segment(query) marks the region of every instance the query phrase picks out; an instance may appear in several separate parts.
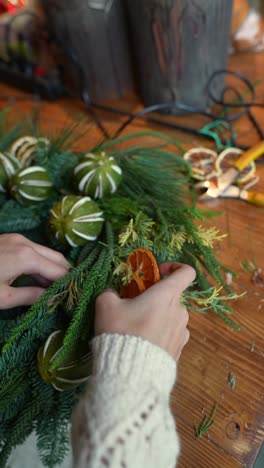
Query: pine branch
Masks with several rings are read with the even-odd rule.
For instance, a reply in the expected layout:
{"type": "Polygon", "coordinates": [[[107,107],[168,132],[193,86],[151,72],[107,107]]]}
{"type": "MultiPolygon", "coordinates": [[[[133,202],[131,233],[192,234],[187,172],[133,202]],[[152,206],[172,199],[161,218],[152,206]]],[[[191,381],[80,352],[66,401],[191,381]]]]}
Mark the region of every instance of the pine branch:
{"type": "Polygon", "coordinates": [[[185,151],[183,147],[180,145],[179,141],[172,138],[168,136],[164,133],[153,131],[147,131],[145,132],[138,132],[127,135],[119,138],[113,139],[109,141],[109,140],[95,147],[92,151],[100,151],[107,150],[111,148],[118,147],[122,144],[135,139],[144,138],[140,147],[141,149],[144,144],[147,147],[151,146],[157,149],[157,143],[154,144],[153,141],[146,140],[146,137],[156,138],[157,139],[165,142],[176,147],[179,152],[183,155],[185,151]]]}
{"type": "Polygon", "coordinates": [[[8,127],[8,123],[6,119],[4,118],[0,124],[0,152],[4,152],[8,151],[12,143],[20,136],[22,131],[22,127],[21,125],[17,125],[11,129],[8,127]]]}
{"type": "Polygon", "coordinates": [[[190,185],[189,167],[184,160],[173,153],[167,151],[149,150],[140,150],[131,155],[127,158],[120,159],[120,164],[123,170],[123,181],[119,189],[120,194],[131,198],[150,207],[157,207],[165,210],[171,206],[172,199],[175,206],[182,206],[184,199],[190,198],[190,185]]]}

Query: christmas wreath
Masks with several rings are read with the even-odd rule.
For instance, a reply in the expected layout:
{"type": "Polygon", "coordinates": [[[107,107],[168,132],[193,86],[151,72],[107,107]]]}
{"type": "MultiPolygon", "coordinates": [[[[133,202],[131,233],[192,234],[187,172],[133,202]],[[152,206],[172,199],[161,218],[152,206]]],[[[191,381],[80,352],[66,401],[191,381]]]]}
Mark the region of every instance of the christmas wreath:
{"type": "MultiPolygon", "coordinates": [[[[182,301],[192,311],[204,312],[211,310],[230,326],[239,329],[230,316],[231,311],[226,301],[238,297],[231,293],[224,280],[227,269],[216,259],[212,243],[222,237],[216,229],[203,227],[204,220],[213,213],[196,208],[190,164],[182,157],[182,151],[177,142],[163,134],[152,132],[131,135],[114,140],[108,140],[82,154],[76,154],[65,148],[65,134],[52,141],[36,133],[25,136],[20,127],[7,131],[3,113],[0,128],[0,233],[20,233],[32,240],[62,251],[73,267],[66,277],[51,285],[37,302],[30,308],[24,307],[0,311],[0,467],[5,467],[12,448],[21,443],[35,429],[41,459],[45,466],[51,467],[62,461],[69,446],[68,427],[73,406],[82,391],[91,371],[92,358],[88,343],[93,334],[95,299],[108,287],[113,287],[126,297],[132,297],[159,280],[156,261],[177,261],[191,264],[197,271],[196,283],[183,294],[182,301]],[[146,271],[138,271],[137,265],[143,262],[146,271]],[[132,144],[135,139],[143,142],[139,147],[132,144]]],[[[31,278],[22,277],[17,280],[17,286],[30,284],[31,278]]],[[[70,136],[73,129],[66,131],[70,136]]]]}

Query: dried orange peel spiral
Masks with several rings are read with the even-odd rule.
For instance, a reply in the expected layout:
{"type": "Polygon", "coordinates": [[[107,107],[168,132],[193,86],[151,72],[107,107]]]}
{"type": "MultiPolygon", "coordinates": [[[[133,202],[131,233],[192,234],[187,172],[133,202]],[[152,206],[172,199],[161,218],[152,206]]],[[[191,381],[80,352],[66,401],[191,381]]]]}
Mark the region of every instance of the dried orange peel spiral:
{"type": "Polygon", "coordinates": [[[127,261],[128,264],[132,270],[132,277],[128,285],[124,285],[121,289],[120,296],[123,298],[133,298],[137,296],[143,292],[154,284],[160,280],[160,274],[158,265],[154,256],[150,250],[146,248],[137,248],[128,256],[127,261]]]}

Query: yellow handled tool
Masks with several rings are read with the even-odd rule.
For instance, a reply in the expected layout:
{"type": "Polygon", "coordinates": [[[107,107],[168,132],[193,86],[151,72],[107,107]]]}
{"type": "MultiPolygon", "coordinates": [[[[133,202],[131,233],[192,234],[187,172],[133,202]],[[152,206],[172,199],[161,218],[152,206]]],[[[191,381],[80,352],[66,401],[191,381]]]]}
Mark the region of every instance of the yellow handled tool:
{"type": "Polygon", "coordinates": [[[219,194],[216,188],[211,185],[210,181],[204,181],[196,184],[196,189],[199,201],[209,201],[215,199],[219,197],[224,198],[228,198],[241,199],[256,206],[260,207],[264,207],[264,193],[254,192],[239,188],[238,186],[232,185],[226,189],[223,193],[219,194]]]}
{"type": "Polygon", "coordinates": [[[242,190],[240,194],[240,198],[250,203],[260,207],[264,207],[264,193],[260,193],[243,190],[242,190]]]}
{"type": "Polygon", "coordinates": [[[218,196],[225,192],[229,186],[230,186],[235,182],[239,175],[242,170],[251,162],[261,157],[264,153],[264,140],[262,142],[242,154],[242,155],[234,164],[231,168],[218,177],[218,196]]]}
{"type": "Polygon", "coordinates": [[[234,165],[236,169],[240,172],[241,172],[253,161],[254,161],[260,157],[264,154],[264,140],[257,145],[250,149],[244,152],[240,158],[236,161],[234,165]]]}

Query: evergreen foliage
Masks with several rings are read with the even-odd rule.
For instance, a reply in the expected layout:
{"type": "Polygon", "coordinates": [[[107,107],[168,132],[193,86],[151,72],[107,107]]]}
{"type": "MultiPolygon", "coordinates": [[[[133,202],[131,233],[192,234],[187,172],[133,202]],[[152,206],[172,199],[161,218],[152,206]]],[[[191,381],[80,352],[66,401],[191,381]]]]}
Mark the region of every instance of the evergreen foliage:
{"type": "MultiPolygon", "coordinates": [[[[70,152],[66,143],[76,131],[76,127],[65,130],[44,152],[39,150],[35,158],[35,163],[47,169],[53,181],[54,193],[47,202],[32,206],[22,206],[7,195],[0,194],[0,233],[19,232],[31,239],[61,249],[73,266],[68,275],[50,286],[38,301],[31,308],[18,308],[11,311],[0,311],[0,468],[5,468],[11,449],[22,442],[35,429],[41,461],[49,468],[54,467],[62,461],[69,447],[69,423],[73,406],[82,388],[60,393],[42,380],[38,371],[38,351],[51,333],[62,328],[65,332],[63,347],[54,360],[52,368],[56,369],[67,353],[93,336],[95,301],[107,286],[119,288],[121,279],[119,267],[133,249],[137,247],[148,247],[160,261],[180,261],[192,265],[197,271],[196,285],[187,290],[181,300],[191,309],[203,313],[211,309],[230,327],[239,328],[231,319],[227,299],[234,299],[238,296],[230,294],[223,275],[227,269],[216,260],[212,245],[213,239],[219,239],[219,234],[215,230],[207,231],[200,227],[209,213],[196,207],[189,164],[181,158],[182,149],[178,142],[162,134],[154,132],[144,132],[105,142],[95,149],[108,152],[116,158],[123,171],[123,179],[115,196],[97,201],[106,219],[105,227],[98,241],[88,243],[82,248],[67,248],[51,243],[45,226],[51,206],[65,194],[76,193],[76,188],[72,186],[72,172],[80,157],[70,152]],[[142,138],[141,147],[131,145],[132,140],[142,138]],[[221,293],[220,288],[226,289],[226,297],[221,293]]],[[[7,133],[5,123],[5,114],[0,115],[0,149],[6,150],[22,131],[18,127],[7,133]]]]}

